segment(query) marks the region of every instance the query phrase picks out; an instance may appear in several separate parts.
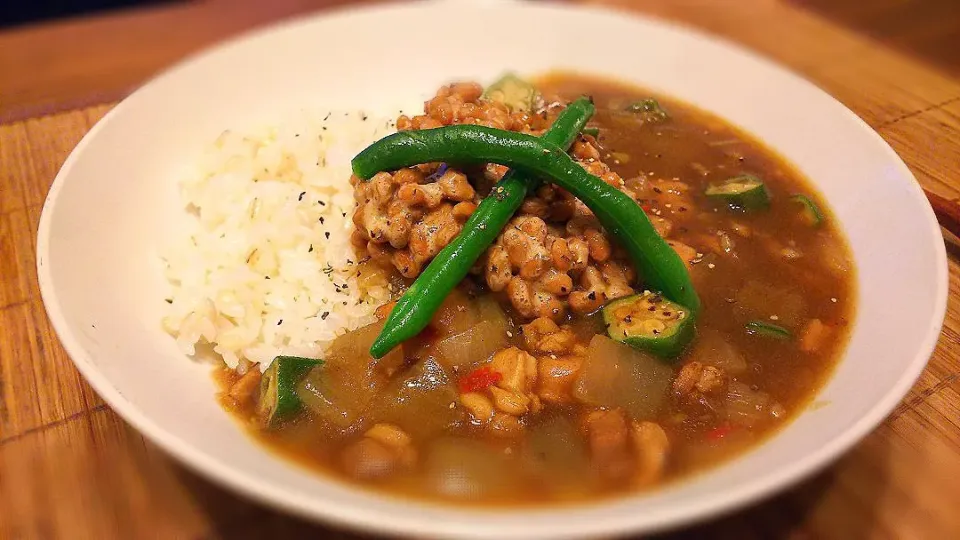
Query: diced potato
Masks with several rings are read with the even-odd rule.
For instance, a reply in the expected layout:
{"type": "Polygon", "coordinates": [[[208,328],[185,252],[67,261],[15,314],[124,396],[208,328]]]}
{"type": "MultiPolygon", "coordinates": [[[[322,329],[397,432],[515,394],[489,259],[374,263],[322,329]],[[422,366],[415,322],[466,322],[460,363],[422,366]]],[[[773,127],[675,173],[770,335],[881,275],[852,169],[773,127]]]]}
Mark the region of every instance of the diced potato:
{"type": "Polygon", "coordinates": [[[717,367],[732,375],[743,373],[747,368],[747,364],[743,355],[718,331],[711,329],[706,329],[701,331],[689,355],[690,360],[699,362],[704,365],[717,367]]]}
{"type": "Polygon", "coordinates": [[[369,382],[372,377],[389,377],[403,365],[404,355],[401,347],[396,348],[379,360],[372,358],[369,354],[370,347],[383,328],[385,323],[378,321],[345,334],[335,339],[331,345],[325,359],[328,367],[333,366],[339,366],[343,369],[349,371],[351,375],[369,382]],[[361,357],[367,361],[358,361],[361,357]]]}
{"type": "Polygon", "coordinates": [[[555,480],[559,478],[573,480],[584,477],[588,462],[588,458],[584,440],[574,424],[563,414],[551,414],[540,418],[529,428],[528,437],[523,456],[525,463],[524,468],[542,476],[555,480]]]}
{"type": "Polygon", "coordinates": [[[796,327],[800,322],[804,314],[805,304],[803,297],[799,292],[758,281],[750,281],[736,293],[735,309],[744,320],[763,319],[772,316],[776,316],[776,324],[787,327],[796,327]]]}
{"type": "Polygon", "coordinates": [[[492,320],[483,320],[478,324],[460,333],[452,335],[438,342],[435,346],[438,354],[438,360],[447,368],[456,368],[462,372],[489,360],[494,353],[507,346],[506,325],[492,320]]]}
{"type": "Polygon", "coordinates": [[[517,473],[501,453],[480,441],[462,438],[447,437],[434,440],[428,447],[424,467],[427,481],[431,483],[435,492],[454,498],[465,500],[484,498],[510,493],[515,490],[519,481],[517,473]]]}
{"type": "Polygon", "coordinates": [[[465,331],[479,323],[481,318],[477,303],[459,288],[455,288],[443,302],[431,321],[430,326],[442,336],[457,334],[465,331]]]}
{"type": "Polygon", "coordinates": [[[773,403],[770,395],[761,391],[754,390],[747,384],[734,381],[729,384],[724,411],[727,420],[734,424],[746,427],[754,427],[766,420],[773,418],[769,409],[773,403]]]}
{"type": "Polygon", "coordinates": [[[479,319],[483,321],[490,321],[496,325],[501,326],[506,330],[509,326],[509,322],[506,314],[496,299],[489,295],[481,295],[476,301],[479,319]]]}
{"type": "Polygon", "coordinates": [[[346,429],[361,420],[361,415],[376,393],[377,385],[366,385],[349,375],[349,370],[332,366],[328,368],[315,369],[306,375],[296,387],[296,393],[306,409],[321,420],[337,428],[346,429]]]}
{"type": "Polygon", "coordinates": [[[369,355],[369,348],[383,326],[383,322],[377,322],[340,336],[332,343],[323,368],[311,370],[298,384],[296,391],[306,409],[322,420],[340,429],[345,429],[360,421],[363,412],[374,397],[387,383],[392,376],[402,365],[404,360],[402,348],[398,348],[378,360],[369,355]]]}
{"type": "Polygon", "coordinates": [[[417,440],[438,434],[448,428],[464,420],[464,409],[459,406],[457,390],[443,367],[434,358],[427,358],[409,369],[406,373],[390,382],[375,398],[365,416],[371,422],[396,424],[417,440]]]}
{"type": "Polygon", "coordinates": [[[602,335],[595,335],[589,345],[589,351],[575,384],[574,395],[579,401],[592,405],[614,408],[620,407],[635,420],[653,419],[667,395],[673,375],[673,369],[662,361],[602,335]]]}

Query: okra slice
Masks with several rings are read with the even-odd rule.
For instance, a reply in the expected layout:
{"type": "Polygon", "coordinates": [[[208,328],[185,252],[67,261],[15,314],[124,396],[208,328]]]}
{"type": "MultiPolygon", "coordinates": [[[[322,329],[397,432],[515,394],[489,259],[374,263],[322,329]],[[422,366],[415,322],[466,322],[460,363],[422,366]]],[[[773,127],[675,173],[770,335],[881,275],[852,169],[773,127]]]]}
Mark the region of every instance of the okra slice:
{"type": "Polygon", "coordinates": [[[664,358],[673,358],[680,355],[695,336],[695,323],[693,314],[685,307],[666,299],[659,293],[644,291],[643,293],[615,300],[604,307],[602,311],[608,334],[612,339],[622,342],[638,350],[645,351],[664,358]]]}
{"type": "Polygon", "coordinates": [[[295,390],[297,383],[312,369],[323,364],[323,360],[292,356],[277,356],[263,375],[261,379],[257,415],[266,427],[274,427],[300,410],[302,403],[295,390]]]}
{"type": "Polygon", "coordinates": [[[729,179],[719,184],[710,185],[705,191],[705,195],[710,198],[726,204],[735,209],[748,210],[755,210],[767,208],[770,202],[768,192],[762,180],[752,175],[741,175],[729,179]]]}

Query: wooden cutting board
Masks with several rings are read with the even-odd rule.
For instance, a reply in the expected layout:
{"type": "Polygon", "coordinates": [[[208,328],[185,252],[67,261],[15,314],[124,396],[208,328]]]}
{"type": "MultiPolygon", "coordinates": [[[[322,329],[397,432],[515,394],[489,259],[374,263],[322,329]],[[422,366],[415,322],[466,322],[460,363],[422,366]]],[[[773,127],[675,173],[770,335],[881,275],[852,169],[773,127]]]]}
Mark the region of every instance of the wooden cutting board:
{"type": "MultiPolygon", "coordinates": [[[[263,20],[315,7],[317,2],[282,0],[277,10],[239,11],[228,2],[211,0],[0,34],[0,103],[0,185],[0,538],[261,538],[311,536],[352,538],[356,536],[302,522],[228,493],[174,463],[117,417],[81,379],[59,344],[42,307],[35,272],[35,234],[44,196],[61,163],[86,131],[134,84],[187,51],[263,20]],[[57,60],[73,46],[88,51],[90,61],[81,66],[57,60]],[[37,78],[36,68],[58,88],[32,87],[23,81],[37,78]],[[84,76],[101,70],[111,76],[84,76]]],[[[949,538],[960,533],[960,481],[960,269],[952,249],[950,265],[950,298],[946,323],[933,359],[915,387],[885,423],[835,465],[774,499],[675,536],[749,538],[949,538]]],[[[779,0],[587,0],[667,17],[737,41],[798,71],[851,108],[883,136],[905,160],[923,186],[951,199],[960,196],[960,81],[779,0]]]]}

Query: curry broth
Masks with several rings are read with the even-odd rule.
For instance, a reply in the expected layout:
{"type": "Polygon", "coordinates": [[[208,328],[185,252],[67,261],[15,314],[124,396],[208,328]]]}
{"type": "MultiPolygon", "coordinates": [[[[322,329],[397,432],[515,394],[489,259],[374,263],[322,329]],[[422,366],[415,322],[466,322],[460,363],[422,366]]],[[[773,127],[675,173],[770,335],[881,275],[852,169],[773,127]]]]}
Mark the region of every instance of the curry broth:
{"type": "MultiPolygon", "coordinates": [[[[424,463],[360,484],[401,496],[484,505],[553,504],[584,501],[660,486],[733,457],[762,442],[804,409],[830,375],[845,346],[856,303],[855,276],[848,248],[825,202],[794,168],[758,141],[709,113],[658,95],[672,119],[659,125],[640,124],[622,111],[625,103],[652,95],[639,88],[579,75],[551,74],[536,85],[547,95],[555,93],[569,100],[586,93],[594,98],[598,111],[588,125],[598,127],[601,157],[614,171],[648,195],[637,200],[648,214],[672,221],[670,239],[697,249],[689,269],[703,306],[697,322],[699,336],[685,354],[670,364],[675,374],[694,360],[708,365],[721,357],[727,366],[741,366],[728,373],[726,397],[683,401],[674,385],[653,419],[666,432],[671,448],[663,471],[656,482],[643,485],[595,474],[598,465],[591,462],[594,441],[583,441],[585,406],[575,401],[544,405],[538,414],[529,413],[522,421],[523,432],[511,437],[493,435],[464,411],[455,426],[412,438],[420,461],[425,453],[440,454],[449,434],[480,442],[484,449],[457,448],[467,454],[491,456],[476,470],[491,479],[471,492],[451,494],[424,463]],[[772,204],[764,212],[738,212],[712,201],[703,193],[707,186],[746,172],[764,179],[772,204]],[[767,416],[743,422],[727,410],[734,382],[765,397],[767,416]],[[670,194],[649,189],[645,179],[679,180],[689,186],[686,195],[692,204],[677,204],[670,194]],[[798,208],[789,198],[800,193],[815,201],[825,218],[816,229],[798,217],[798,208]],[[759,319],[789,329],[794,338],[779,340],[745,332],[745,324],[759,319]],[[814,319],[828,330],[812,350],[806,350],[808,329],[814,319]]],[[[253,404],[224,399],[225,406],[235,412],[257,439],[290,460],[356,484],[358,480],[343,468],[343,455],[361,434],[360,428],[341,429],[305,413],[275,430],[259,429],[253,404]]],[[[439,335],[429,330],[403,347],[407,371],[435,356],[439,335]]],[[[594,334],[606,334],[599,314],[566,318],[579,344],[586,345],[594,334]]],[[[451,301],[470,311],[476,298],[491,295],[477,276],[470,276],[451,301]]],[[[524,346],[520,326],[527,323],[499,294],[495,295],[509,318],[504,346],[524,346]]],[[[402,429],[421,430],[413,425],[431,420],[415,416],[394,421],[402,429]]],[[[217,376],[225,389],[236,383],[239,376],[223,371],[217,376]]],[[[468,370],[446,369],[452,386],[468,370]]],[[[450,410],[463,408],[453,399],[450,410]]]]}

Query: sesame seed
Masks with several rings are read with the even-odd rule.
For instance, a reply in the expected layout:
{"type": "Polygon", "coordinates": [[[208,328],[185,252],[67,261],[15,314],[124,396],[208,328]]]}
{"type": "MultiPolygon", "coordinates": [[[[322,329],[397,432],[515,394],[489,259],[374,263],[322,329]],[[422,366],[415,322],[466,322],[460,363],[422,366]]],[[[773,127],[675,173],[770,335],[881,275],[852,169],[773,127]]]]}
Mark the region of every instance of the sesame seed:
{"type": "Polygon", "coordinates": [[[768,318],[771,320],[775,321],[779,320],[779,317],[776,315],[772,315],[768,318]]]}
{"type": "Polygon", "coordinates": [[[837,298],[833,297],[829,300],[831,300],[831,302],[835,303],[839,300],[837,298]]]}
{"type": "Polygon", "coordinates": [[[713,269],[715,268],[715,264],[713,263],[708,263],[708,265],[707,265],[709,269],[713,269]]]}
{"type": "Polygon", "coordinates": [[[506,331],[506,333],[507,336],[512,338],[513,336],[512,332],[508,331],[510,330],[506,331]]]}

